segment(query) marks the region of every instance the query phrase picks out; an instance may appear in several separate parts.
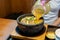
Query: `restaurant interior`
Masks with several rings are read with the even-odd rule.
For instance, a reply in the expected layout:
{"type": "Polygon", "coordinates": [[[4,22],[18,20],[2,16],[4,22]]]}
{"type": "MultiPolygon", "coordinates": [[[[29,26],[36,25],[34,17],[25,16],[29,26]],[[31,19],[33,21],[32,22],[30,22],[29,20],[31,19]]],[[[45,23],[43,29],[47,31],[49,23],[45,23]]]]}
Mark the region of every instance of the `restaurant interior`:
{"type": "MultiPolygon", "coordinates": [[[[41,23],[41,24],[37,24],[38,26],[35,25],[25,25],[25,24],[19,23],[19,21],[20,20],[19,17],[21,17],[21,15],[23,15],[22,17],[24,17],[24,15],[23,14],[31,14],[31,10],[32,10],[32,8],[35,3],[37,0],[0,0],[0,40],[50,40],[47,36],[47,35],[46,35],[48,31],[52,31],[55,32],[56,31],[56,29],[59,29],[60,27],[55,27],[54,26],[52,27],[51,25],[45,24],[44,23],[41,23]],[[37,31],[38,29],[34,29],[36,27],[36,28],[38,28],[39,26],[41,26],[39,29],[40,30],[41,31],[35,34],[33,34],[34,31],[37,31]],[[27,29],[24,29],[25,26],[26,26],[27,29]],[[20,31],[20,29],[23,30],[23,32],[20,31]],[[25,32],[24,30],[29,30],[25,32]],[[51,26],[51,27],[48,27],[48,26],[51,26]],[[45,27],[43,28],[43,26],[45,27]],[[38,36],[36,36],[38,34],[38,36]],[[31,27],[28,27],[31,26],[31,27]],[[32,36],[35,35],[35,36],[32,36]],[[48,29],[50,29],[48,30],[48,29]],[[22,33],[20,34],[20,33],[22,33]],[[26,36],[26,35],[28,35],[26,36]],[[23,25],[23,26],[22,26],[23,25]],[[35,27],[34,26],[35,26],[35,27]],[[22,28],[22,29],[21,29],[22,28]],[[32,30],[31,29],[32,29],[32,30]],[[41,30],[40,30],[41,29],[41,30]],[[24,33],[23,33],[24,32],[24,33]]],[[[59,12],[58,12],[59,14],[58,14],[58,17],[60,17],[60,9],[59,12]]],[[[52,38],[52,40],[55,40],[55,38],[52,38]]],[[[52,35],[52,34],[49,34],[52,35]]],[[[42,18],[44,20],[43,18],[42,18]]],[[[30,15],[29,16],[30,16],[30,15]]],[[[55,35],[55,34],[54,34],[55,35]]]]}

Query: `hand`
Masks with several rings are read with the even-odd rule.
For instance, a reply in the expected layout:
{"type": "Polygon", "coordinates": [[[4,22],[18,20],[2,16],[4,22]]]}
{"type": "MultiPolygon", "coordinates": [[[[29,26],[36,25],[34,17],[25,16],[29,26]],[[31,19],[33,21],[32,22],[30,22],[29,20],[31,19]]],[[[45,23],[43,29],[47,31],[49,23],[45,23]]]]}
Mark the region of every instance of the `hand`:
{"type": "Polygon", "coordinates": [[[60,18],[58,18],[53,24],[54,26],[58,26],[60,23],[60,18]]]}
{"type": "MultiPolygon", "coordinates": [[[[46,3],[47,3],[51,0],[46,0],[45,4],[46,3]]],[[[43,0],[41,0],[41,1],[42,1],[43,0]]]]}

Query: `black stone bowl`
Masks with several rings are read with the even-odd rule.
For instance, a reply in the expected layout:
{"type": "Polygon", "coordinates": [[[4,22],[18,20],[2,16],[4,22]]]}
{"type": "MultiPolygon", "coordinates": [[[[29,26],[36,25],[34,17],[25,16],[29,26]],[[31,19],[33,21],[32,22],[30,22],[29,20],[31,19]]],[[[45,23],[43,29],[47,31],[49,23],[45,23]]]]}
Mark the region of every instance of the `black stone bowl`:
{"type": "MultiPolygon", "coordinates": [[[[34,16],[31,14],[26,14],[19,16],[17,19],[18,27],[20,30],[20,32],[21,30],[24,35],[34,36],[32,35],[35,34],[39,32],[43,29],[44,25],[44,21],[41,23],[32,25],[28,25],[20,22],[22,18],[26,17],[27,16],[34,16]]],[[[40,18],[41,19],[45,20],[42,18],[44,17],[40,18]]]]}

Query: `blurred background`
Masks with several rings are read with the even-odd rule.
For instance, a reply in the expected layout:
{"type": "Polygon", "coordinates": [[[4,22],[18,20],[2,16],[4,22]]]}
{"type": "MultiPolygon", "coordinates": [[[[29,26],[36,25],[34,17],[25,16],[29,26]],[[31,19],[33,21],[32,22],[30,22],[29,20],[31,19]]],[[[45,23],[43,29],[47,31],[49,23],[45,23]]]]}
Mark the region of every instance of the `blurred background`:
{"type": "Polygon", "coordinates": [[[4,17],[10,14],[23,12],[24,13],[30,13],[31,11],[31,9],[35,1],[36,0],[0,0],[0,17],[4,17]]]}
{"type": "Polygon", "coordinates": [[[27,13],[31,13],[32,6],[33,6],[36,0],[0,0],[0,17],[5,17],[6,18],[11,17],[9,18],[15,17],[15,19],[21,14],[27,13]]]}

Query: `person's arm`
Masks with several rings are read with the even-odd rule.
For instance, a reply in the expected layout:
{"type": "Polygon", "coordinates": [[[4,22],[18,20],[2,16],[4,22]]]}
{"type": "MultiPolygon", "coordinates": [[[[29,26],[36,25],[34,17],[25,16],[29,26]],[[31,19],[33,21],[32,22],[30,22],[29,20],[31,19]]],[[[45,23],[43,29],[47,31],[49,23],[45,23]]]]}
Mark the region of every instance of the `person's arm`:
{"type": "Polygon", "coordinates": [[[54,26],[58,26],[60,23],[60,18],[58,18],[53,24],[54,26]]]}
{"type": "MultiPolygon", "coordinates": [[[[60,0],[51,0],[52,3],[53,1],[55,6],[56,5],[60,10],[60,0]]],[[[60,16],[53,24],[54,26],[58,26],[60,23],[60,16]]],[[[53,7],[53,9],[54,9],[54,8],[53,7]]]]}

